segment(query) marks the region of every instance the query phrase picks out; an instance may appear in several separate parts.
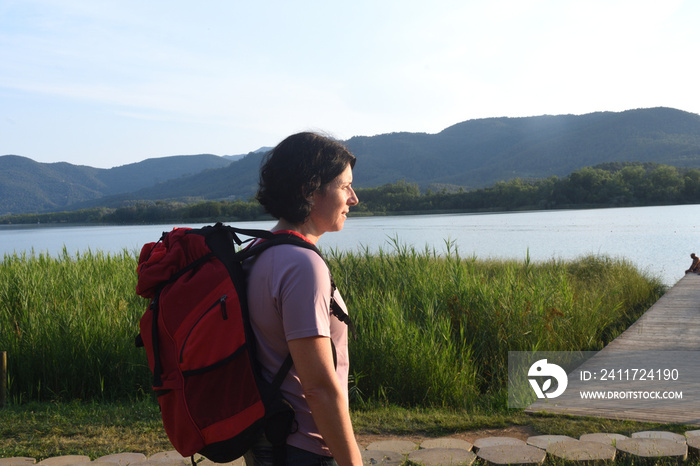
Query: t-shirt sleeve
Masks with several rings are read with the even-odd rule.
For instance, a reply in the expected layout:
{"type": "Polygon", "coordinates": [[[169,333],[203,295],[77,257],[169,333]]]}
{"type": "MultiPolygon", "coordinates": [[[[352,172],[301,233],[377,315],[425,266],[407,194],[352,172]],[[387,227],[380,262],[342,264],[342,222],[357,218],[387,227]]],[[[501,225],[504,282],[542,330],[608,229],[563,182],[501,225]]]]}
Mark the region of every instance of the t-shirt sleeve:
{"type": "Polygon", "coordinates": [[[321,257],[313,251],[295,247],[283,247],[279,248],[280,253],[285,255],[284,265],[279,275],[278,294],[278,309],[280,310],[286,339],[291,340],[315,336],[330,337],[330,305],[331,287],[330,276],[327,266],[321,257]]]}

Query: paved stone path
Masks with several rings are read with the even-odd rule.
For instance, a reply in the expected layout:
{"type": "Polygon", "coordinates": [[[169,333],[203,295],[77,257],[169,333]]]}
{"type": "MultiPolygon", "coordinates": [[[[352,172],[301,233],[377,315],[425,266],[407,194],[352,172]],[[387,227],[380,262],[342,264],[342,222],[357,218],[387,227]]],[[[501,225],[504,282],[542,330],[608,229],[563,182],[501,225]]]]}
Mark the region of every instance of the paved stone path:
{"type": "MultiPolygon", "coordinates": [[[[618,434],[596,433],[583,435],[578,439],[560,435],[544,435],[532,436],[524,440],[512,437],[488,437],[476,439],[473,443],[453,438],[429,439],[419,444],[412,441],[395,439],[376,441],[364,446],[362,453],[365,465],[379,465],[422,464],[427,466],[450,465],[470,465],[479,459],[481,463],[497,465],[514,464],[541,464],[548,458],[573,463],[612,462],[616,459],[626,458],[638,462],[662,459],[684,461],[689,457],[700,458],[700,430],[693,430],[682,435],[663,431],[648,431],[635,433],[628,437],[618,434]]],[[[58,456],[45,459],[37,463],[34,458],[0,458],[0,466],[27,466],[35,464],[45,466],[134,466],[191,466],[190,458],[184,458],[175,451],[167,451],[147,457],[140,453],[124,453],[105,456],[92,461],[88,456],[74,455],[58,456]]],[[[245,466],[244,460],[240,459],[228,464],[232,466],[245,466]]],[[[216,463],[200,458],[202,466],[210,466],[216,463]]]]}

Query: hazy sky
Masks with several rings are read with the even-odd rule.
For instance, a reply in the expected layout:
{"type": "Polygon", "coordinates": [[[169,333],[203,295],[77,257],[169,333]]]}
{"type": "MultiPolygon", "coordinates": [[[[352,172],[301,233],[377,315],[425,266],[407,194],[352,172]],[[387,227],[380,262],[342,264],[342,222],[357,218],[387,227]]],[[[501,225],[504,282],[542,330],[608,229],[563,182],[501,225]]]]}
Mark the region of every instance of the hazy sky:
{"type": "Polygon", "coordinates": [[[666,106],[700,114],[700,0],[355,0],[351,1],[123,0],[0,0],[0,154],[22,155],[41,162],[65,161],[98,167],[112,167],[149,158],[185,154],[240,154],[276,144],[291,132],[317,129],[339,138],[402,131],[434,133],[461,121],[477,118],[589,113],[666,106]]]}

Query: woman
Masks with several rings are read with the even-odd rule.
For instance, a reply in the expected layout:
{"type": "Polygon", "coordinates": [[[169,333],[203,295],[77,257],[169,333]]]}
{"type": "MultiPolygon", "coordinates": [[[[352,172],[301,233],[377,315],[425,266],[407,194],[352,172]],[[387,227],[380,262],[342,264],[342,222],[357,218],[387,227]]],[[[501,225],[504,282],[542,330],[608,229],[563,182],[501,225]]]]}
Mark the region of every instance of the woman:
{"type": "MultiPolygon", "coordinates": [[[[293,245],[280,245],[268,249],[255,258],[249,270],[248,291],[251,323],[257,339],[259,358],[269,381],[290,353],[294,364],[281,387],[284,397],[294,407],[299,428],[289,436],[287,442],[287,464],[362,464],[361,456],[354,437],[348,406],[348,373],[347,326],[330,314],[331,280],[327,265],[314,251],[293,245]]],[[[342,145],[328,138],[312,133],[300,133],[287,137],[268,156],[261,170],[257,199],[278,221],[272,231],[292,232],[314,245],[325,232],[342,230],[349,208],[359,202],[352,186],[352,171],[356,158],[342,145]]],[[[269,464],[271,445],[263,438],[246,456],[246,464],[269,464]]],[[[344,310],[345,305],[337,290],[333,296],[344,310]]]]}

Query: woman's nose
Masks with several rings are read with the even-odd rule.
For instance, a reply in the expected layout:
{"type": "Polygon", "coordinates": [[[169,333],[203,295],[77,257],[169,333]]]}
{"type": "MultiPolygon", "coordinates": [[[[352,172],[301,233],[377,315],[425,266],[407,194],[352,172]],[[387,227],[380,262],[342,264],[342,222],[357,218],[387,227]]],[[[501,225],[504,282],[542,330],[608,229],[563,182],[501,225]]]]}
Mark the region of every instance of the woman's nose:
{"type": "Polygon", "coordinates": [[[357,205],[359,202],[359,200],[354,190],[354,189],[351,188],[352,195],[348,201],[349,206],[350,205],[357,205]]]}

